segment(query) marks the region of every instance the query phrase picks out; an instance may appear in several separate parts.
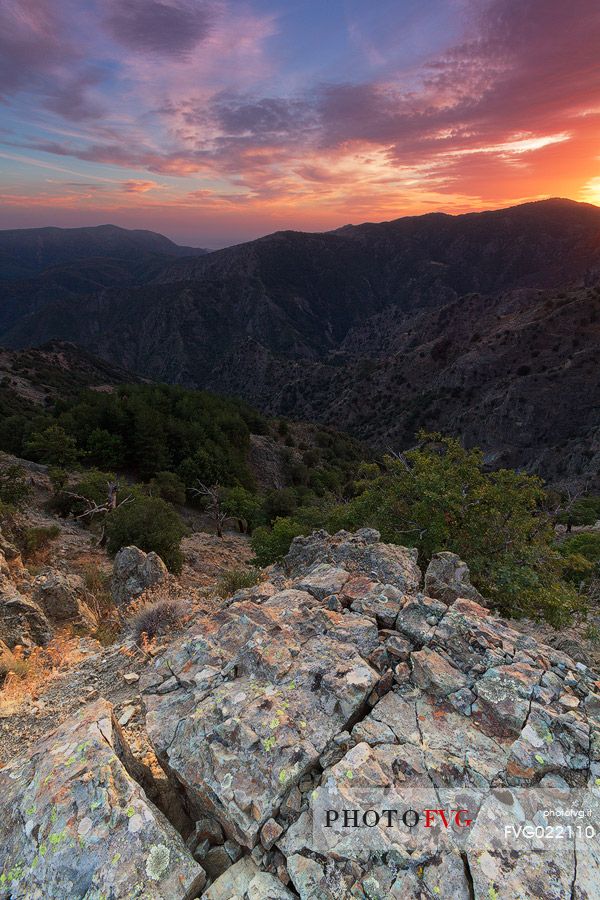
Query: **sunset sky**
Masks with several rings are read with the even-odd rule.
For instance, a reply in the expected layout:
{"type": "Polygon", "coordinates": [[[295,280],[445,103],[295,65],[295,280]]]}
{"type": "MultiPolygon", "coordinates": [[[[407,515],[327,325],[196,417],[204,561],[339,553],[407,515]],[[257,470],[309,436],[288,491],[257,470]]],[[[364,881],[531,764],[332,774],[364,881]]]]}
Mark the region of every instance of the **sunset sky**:
{"type": "Polygon", "coordinates": [[[157,230],[180,242],[214,248],[280,229],[325,230],[350,222],[383,220],[433,210],[459,212],[492,208],[549,196],[563,196],[600,204],[600,0],[227,0],[0,0],[0,228],[111,223],[157,230]]]}

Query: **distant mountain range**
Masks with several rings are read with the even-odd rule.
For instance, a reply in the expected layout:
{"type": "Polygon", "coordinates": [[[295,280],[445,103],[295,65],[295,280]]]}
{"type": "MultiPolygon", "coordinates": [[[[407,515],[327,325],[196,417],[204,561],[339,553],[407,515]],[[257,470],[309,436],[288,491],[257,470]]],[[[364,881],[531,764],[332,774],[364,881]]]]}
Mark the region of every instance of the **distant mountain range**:
{"type": "Polygon", "coordinates": [[[32,277],[2,284],[0,343],[10,347],[36,346],[54,338],[71,341],[122,367],[152,378],[241,395],[269,413],[327,422],[381,446],[407,446],[419,426],[451,431],[486,449],[490,463],[526,466],[555,480],[593,478],[600,468],[600,389],[597,358],[600,339],[600,207],[550,199],[503,210],[457,216],[435,214],[343,228],[326,234],[283,232],[210,254],[181,248],[158,235],[109,228],[72,230],[64,248],[59,247],[61,230],[52,228],[52,239],[37,253],[34,232],[0,232],[2,271],[10,271],[12,246],[20,247],[13,266],[30,267],[32,277]],[[88,257],[68,257],[67,245],[82,254],[86,244],[108,248],[105,256],[93,249],[88,257]]]}

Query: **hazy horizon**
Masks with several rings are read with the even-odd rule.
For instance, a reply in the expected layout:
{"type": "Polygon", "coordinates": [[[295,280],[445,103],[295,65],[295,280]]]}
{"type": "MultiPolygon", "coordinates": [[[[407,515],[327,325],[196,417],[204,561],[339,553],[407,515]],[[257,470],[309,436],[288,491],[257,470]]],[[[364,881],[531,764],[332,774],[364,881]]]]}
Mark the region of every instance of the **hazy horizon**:
{"type": "MultiPolygon", "coordinates": [[[[147,226],[134,226],[129,230],[145,230],[160,234],[168,238],[177,244],[194,248],[201,248],[209,250],[217,250],[265,237],[274,232],[263,232],[252,234],[238,240],[233,240],[218,244],[208,242],[201,244],[185,237],[181,238],[161,229],[160,222],[157,227],[147,226]]],[[[40,224],[0,227],[0,231],[15,230],[31,230],[47,228],[57,228],[61,229],[80,228],[119,227],[129,229],[129,226],[109,221],[83,222],[77,225],[58,225],[51,221],[40,224]]],[[[489,209],[475,210],[470,210],[464,213],[449,212],[443,209],[423,213],[399,215],[386,220],[376,220],[372,218],[354,222],[344,222],[324,231],[334,230],[346,226],[355,226],[363,224],[391,221],[408,216],[433,214],[437,213],[453,216],[479,212],[494,211],[489,209]]],[[[276,231],[304,231],[308,233],[319,233],[319,230],[311,229],[297,229],[292,226],[284,227],[276,231]]],[[[541,202],[545,200],[563,200],[578,203],[583,203],[588,201],[578,201],[565,197],[549,197],[532,202],[541,202]]],[[[497,207],[498,210],[512,208],[510,205],[497,207]]],[[[600,203],[590,205],[600,208],[600,203]]]]}

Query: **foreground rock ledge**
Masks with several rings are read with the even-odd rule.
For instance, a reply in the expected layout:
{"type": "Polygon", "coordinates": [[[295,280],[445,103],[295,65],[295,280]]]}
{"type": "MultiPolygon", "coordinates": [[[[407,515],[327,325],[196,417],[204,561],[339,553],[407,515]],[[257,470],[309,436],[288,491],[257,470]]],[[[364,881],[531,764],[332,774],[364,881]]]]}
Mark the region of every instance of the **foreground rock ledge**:
{"type": "Polygon", "coordinates": [[[149,800],[124,766],[128,753],[108,702],[99,701],[72,718],[37,745],[31,753],[0,770],[0,897],[4,900],[100,900],[134,898],[153,900],[188,900],[199,895],[205,882],[205,872],[190,856],[177,832],[149,800]]]}
{"type": "MultiPolygon", "coordinates": [[[[478,603],[460,561],[452,564],[450,591],[442,584],[444,572],[429,576],[436,598],[418,592],[422,580],[413,551],[381,544],[377,532],[364,530],[353,535],[319,533],[295,541],[283,565],[271,570],[268,582],[238,593],[217,617],[193,623],[181,643],[157,659],[143,682],[149,735],[162,762],[183,795],[193,817],[216,817],[226,834],[261,872],[276,876],[304,900],[451,897],[456,900],[510,897],[590,900],[598,895],[600,815],[600,679],[585,666],[518,632],[478,603]],[[418,829],[324,827],[327,809],[450,809],[458,806],[468,811],[469,827],[418,829]],[[518,828],[546,824],[544,809],[585,808],[585,824],[597,829],[594,841],[578,834],[558,840],[526,838],[518,828]],[[506,837],[505,827],[516,827],[516,837],[506,837]],[[461,583],[470,597],[456,597],[461,583]]],[[[237,897],[250,897],[250,864],[242,861],[213,881],[206,897],[229,900],[234,882],[237,897]]]]}

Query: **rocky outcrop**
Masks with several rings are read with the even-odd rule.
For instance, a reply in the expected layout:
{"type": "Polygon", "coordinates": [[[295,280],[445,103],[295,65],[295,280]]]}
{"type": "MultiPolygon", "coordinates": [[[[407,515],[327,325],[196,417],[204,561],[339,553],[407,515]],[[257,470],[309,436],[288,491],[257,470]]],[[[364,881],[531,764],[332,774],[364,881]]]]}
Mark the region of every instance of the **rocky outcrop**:
{"type": "MultiPolygon", "coordinates": [[[[439,599],[419,593],[421,578],[413,551],[382,544],[374,531],[328,535],[322,532],[295,541],[283,565],[270,571],[270,590],[239,592],[230,606],[213,619],[195,621],[179,645],[158,657],[142,681],[148,731],[157,753],[193,817],[219,823],[231,865],[214,878],[204,897],[211,899],[287,896],[291,888],[303,899],[450,897],[463,900],[503,897],[592,897],[600,866],[596,844],[575,832],[560,843],[542,836],[565,806],[585,810],[585,825],[600,828],[600,680],[587,667],[517,631],[474,600],[439,591],[439,599]],[[279,879],[275,894],[272,881],[250,890],[257,875],[279,879]],[[233,864],[235,845],[242,857],[233,864]]],[[[217,858],[214,831],[203,824],[195,858],[217,858]]],[[[446,587],[469,582],[452,560],[451,577],[437,580],[446,587]]]]}
{"type": "Polygon", "coordinates": [[[49,618],[57,622],[62,622],[66,621],[92,629],[98,626],[97,617],[91,607],[93,599],[86,589],[84,581],[80,576],[73,574],[65,574],[55,569],[47,568],[33,580],[33,596],[37,603],[42,607],[49,618]]]}
{"type": "Polygon", "coordinates": [[[5,898],[30,898],[34,900],[61,900],[144,897],[153,900],[185,900],[198,896],[206,879],[202,868],[190,857],[178,833],[151,803],[126,768],[130,758],[121,733],[106,702],[100,700],[69,721],[38,744],[30,756],[13,761],[0,771],[0,897],[5,898]]]}
{"type": "Polygon", "coordinates": [[[186,844],[148,799],[137,780],[141,775],[105,702],[88,707],[25,756],[0,771],[0,899],[157,898],[217,900],[413,900],[441,897],[463,900],[595,898],[600,871],[600,677],[583,664],[519,631],[475,600],[445,590],[469,582],[457,561],[443,558],[442,578],[436,570],[436,598],[423,593],[414,551],[382,544],[376,531],[297,537],[283,563],[268,570],[268,581],[238,593],[216,614],[192,620],[179,638],[150,661],[140,680],[147,732],[157,756],[193,825],[183,827],[186,844]]]}
{"type": "Polygon", "coordinates": [[[168,579],[168,573],[165,565],[159,556],[154,552],[146,553],[134,546],[129,546],[121,549],[115,556],[111,585],[111,591],[114,602],[119,606],[125,606],[150,588],[168,579]]]}
{"type": "Polygon", "coordinates": [[[211,634],[194,628],[179,648],[160,659],[142,682],[147,710],[147,727],[158,756],[185,790],[189,803],[197,815],[208,812],[220,821],[228,837],[251,849],[258,841],[261,828],[281,808],[293,788],[316,765],[329,744],[363,712],[364,705],[380,679],[378,673],[368,662],[368,656],[378,645],[377,629],[369,618],[327,609],[308,592],[288,589],[259,605],[249,601],[238,601],[212,620],[211,634]]]}

